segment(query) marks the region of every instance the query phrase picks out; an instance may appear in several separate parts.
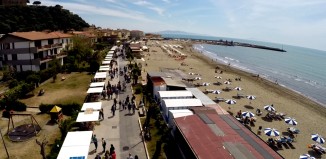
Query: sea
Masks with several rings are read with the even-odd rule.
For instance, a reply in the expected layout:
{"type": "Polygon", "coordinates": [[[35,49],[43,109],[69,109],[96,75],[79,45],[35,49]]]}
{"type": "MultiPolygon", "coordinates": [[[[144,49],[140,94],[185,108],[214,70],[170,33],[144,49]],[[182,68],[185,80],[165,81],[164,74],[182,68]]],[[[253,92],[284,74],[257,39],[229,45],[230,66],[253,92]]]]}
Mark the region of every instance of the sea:
{"type": "Polygon", "coordinates": [[[227,46],[204,44],[197,44],[193,45],[193,48],[214,60],[225,64],[229,64],[233,67],[255,74],[259,74],[259,76],[288,88],[313,100],[326,107],[326,51],[312,49],[295,46],[265,42],[249,40],[207,36],[195,35],[167,34],[163,34],[162,37],[171,38],[201,39],[210,40],[224,40],[254,44],[278,48],[283,48],[287,52],[282,52],[245,47],[237,46],[227,46]]]}

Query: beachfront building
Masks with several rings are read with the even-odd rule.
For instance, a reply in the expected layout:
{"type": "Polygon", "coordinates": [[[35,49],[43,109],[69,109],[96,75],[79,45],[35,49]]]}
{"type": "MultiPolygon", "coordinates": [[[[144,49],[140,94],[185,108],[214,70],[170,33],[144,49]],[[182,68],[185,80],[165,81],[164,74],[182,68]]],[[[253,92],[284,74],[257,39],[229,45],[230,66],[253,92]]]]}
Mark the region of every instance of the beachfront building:
{"type": "Polygon", "coordinates": [[[163,99],[161,104],[162,106],[162,114],[165,120],[168,121],[169,110],[173,110],[188,109],[192,107],[202,107],[203,105],[200,100],[194,98],[192,99],[163,99]]]}
{"type": "Polygon", "coordinates": [[[205,107],[200,107],[199,110],[193,109],[194,115],[188,115],[174,119],[175,128],[171,130],[175,140],[184,158],[191,159],[197,159],[201,158],[205,159],[228,158],[242,159],[247,158],[263,159],[268,158],[279,159],[283,158],[278,153],[271,148],[263,141],[256,136],[241,124],[229,114],[218,114],[215,110],[205,107]]]}
{"type": "Polygon", "coordinates": [[[90,41],[91,44],[93,44],[97,42],[97,39],[98,41],[96,34],[91,31],[72,31],[71,34],[78,37],[84,38],[90,41]]]}
{"type": "Polygon", "coordinates": [[[58,32],[40,32],[33,31],[29,32],[17,32],[9,33],[4,36],[0,39],[0,56],[2,59],[2,65],[7,65],[19,72],[31,70],[32,71],[39,71],[45,69],[49,67],[49,63],[54,59],[59,60],[60,64],[63,65],[63,58],[67,56],[65,50],[69,49],[72,45],[71,35],[58,32]]]}
{"type": "Polygon", "coordinates": [[[131,30],[130,33],[130,39],[135,40],[141,40],[144,36],[144,32],[139,30],[131,30]]]}

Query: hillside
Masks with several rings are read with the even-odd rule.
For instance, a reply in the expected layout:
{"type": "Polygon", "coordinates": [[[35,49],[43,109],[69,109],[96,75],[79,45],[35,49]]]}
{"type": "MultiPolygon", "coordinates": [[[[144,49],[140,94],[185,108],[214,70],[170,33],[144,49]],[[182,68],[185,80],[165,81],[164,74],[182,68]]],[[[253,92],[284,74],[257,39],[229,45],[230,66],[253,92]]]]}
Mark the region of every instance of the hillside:
{"type": "Polygon", "coordinates": [[[73,14],[68,10],[60,8],[62,7],[58,5],[56,6],[50,6],[52,7],[44,6],[0,6],[0,34],[3,34],[11,32],[20,31],[36,31],[49,30],[53,31],[58,30],[68,30],[72,29],[76,30],[80,30],[85,27],[89,27],[89,24],[85,22],[82,18],[75,14],[73,14]]]}

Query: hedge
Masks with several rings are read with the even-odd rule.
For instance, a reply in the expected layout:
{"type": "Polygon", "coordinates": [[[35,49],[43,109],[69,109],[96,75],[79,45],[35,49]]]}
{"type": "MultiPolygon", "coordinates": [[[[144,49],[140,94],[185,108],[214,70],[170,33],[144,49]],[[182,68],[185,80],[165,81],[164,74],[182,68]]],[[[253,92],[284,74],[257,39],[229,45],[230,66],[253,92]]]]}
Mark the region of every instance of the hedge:
{"type": "Polygon", "coordinates": [[[42,104],[44,103],[40,104],[39,109],[41,112],[42,113],[49,113],[50,111],[55,105],[60,107],[62,108],[62,112],[64,115],[71,116],[75,113],[73,112],[79,111],[81,109],[81,105],[76,103],[64,104],[42,104]]]}

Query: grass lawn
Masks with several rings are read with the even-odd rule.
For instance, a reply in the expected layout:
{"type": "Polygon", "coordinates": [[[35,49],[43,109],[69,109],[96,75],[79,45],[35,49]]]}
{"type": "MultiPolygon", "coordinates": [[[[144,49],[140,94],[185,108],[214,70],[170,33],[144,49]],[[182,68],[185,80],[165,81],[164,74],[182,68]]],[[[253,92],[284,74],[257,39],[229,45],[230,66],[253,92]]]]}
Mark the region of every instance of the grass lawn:
{"type": "Polygon", "coordinates": [[[21,99],[20,101],[28,105],[28,106],[37,107],[42,103],[47,104],[60,104],[76,102],[75,103],[83,104],[85,98],[87,94],[86,92],[89,87],[90,81],[92,77],[92,75],[88,75],[87,73],[71,73],[69,74],[58,74],[56,82],[52,83],[52,78],[45,82],[39,87],[33,91],[34,92],[29,93],[25,99],[21,99]],[[41,96],[37,96],[40,89],[44,89],[45,90],[45,94],[41,96]],[[60,81],[62,76],[66,78],[64,81],[60,81]]]}

